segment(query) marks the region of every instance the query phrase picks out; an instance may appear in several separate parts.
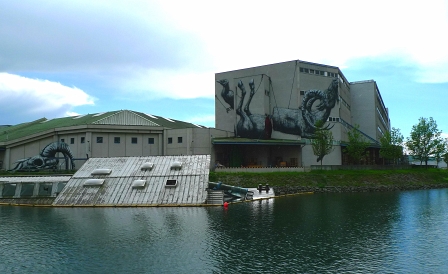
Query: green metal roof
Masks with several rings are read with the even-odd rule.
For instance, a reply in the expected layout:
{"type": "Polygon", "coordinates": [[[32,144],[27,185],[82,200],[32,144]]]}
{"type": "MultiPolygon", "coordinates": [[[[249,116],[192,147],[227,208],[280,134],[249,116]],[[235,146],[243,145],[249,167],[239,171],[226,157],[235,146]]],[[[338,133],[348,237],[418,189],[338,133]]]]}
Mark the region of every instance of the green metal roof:
{"type": "Polygon", "coordinates": [[[57,128],[85,125],[105,124],[112,125],[127,125],[148,126],[152,126],[171,129],[191,128],[202,127],[191,123],[165,118],[160,116],[150,115],[144,113],[127,110],[121,110],[117,111],[114,111],[75,116],[76,117],[66,117],[47,120],[45,117],[31,122],[5,127],[0,127],[0,142],[3,142],[13,140],[34,134],[51,130],[57,128]]]}

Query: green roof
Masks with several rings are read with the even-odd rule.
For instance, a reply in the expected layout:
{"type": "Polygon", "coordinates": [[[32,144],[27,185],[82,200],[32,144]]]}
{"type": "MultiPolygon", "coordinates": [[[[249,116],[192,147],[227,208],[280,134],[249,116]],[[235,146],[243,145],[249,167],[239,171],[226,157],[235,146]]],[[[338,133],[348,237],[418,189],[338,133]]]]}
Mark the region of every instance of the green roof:
{"type": "Polygon", "coordinates": [[[114,111],[75,116],[51,119],[42,118],[31,122],[10,126],[4,126],[0,127],[0,142],[3,142],[20,138],[34,134],[51,130],[57,128],[70,127],[74,126],[102,124],[105,125],[126,125],[147,126],[151,126],[172,129],[176,129],[202,127],[191,123],[165,118],[160,116],[150,115],[144,113],[127,110],[121,110],[119,111],[114,111]]]}

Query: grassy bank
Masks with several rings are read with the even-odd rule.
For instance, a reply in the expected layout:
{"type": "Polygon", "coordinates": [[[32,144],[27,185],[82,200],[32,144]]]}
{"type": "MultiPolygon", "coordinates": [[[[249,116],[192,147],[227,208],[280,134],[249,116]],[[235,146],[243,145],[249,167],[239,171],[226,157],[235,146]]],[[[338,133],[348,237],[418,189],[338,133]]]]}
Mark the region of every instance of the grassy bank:
{"type": "Polygon", "coordinates": [[[448,171],[439,169],[409,169],[405,170],[347,170],[300,172],[284,172],[262,173],[236,173],[210,172],[210,181],[215,182],[220,181],[225,184],[244,187],[256,187],[260,184],[268,184],[274,187],[310,187],[314,188],[337,187],[395,187],[412,189],[421,186],[425,186],[448,187],[448,171]]]}

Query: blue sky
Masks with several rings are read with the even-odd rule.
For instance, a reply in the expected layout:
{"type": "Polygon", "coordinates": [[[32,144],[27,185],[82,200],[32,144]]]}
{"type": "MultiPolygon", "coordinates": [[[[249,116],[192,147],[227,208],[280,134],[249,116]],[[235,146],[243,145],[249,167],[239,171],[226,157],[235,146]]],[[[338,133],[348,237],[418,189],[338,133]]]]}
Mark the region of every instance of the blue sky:
{"type": "Polygon", "coordinates": [[[214,73],[299,59],[339,67],[349,81],[376,80],[385,103],[389,109],[392,126],[400,129],[404,137],[408,137],[413,124],[417,124],[419,117],[433,117],[448,138],[447,94],[448,90],[448,1],[343,1],[326,0],[316,1],[226,1],[219,4],[214,1],[87,0],[61,1],[6,0],[0,2],[0,114],[0,124],[15,124],[35,120],[43,117],[50,118],[123,109],[128,109],[214,127],[214,73]]]}

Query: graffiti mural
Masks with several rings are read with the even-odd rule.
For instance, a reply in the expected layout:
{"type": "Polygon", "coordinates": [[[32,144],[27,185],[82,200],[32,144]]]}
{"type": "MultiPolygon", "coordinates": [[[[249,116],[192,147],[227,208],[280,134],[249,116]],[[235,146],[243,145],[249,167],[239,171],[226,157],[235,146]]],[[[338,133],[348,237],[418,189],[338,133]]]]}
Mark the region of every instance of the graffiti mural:
{"type": "MultiPolygon", "coordinates": [[[[338,79],[333,79],[329,86],[326,90],[310,90],[306,91],[303,97],[301,105],[298,109],[293,109],[281,107],[273,107],[273,115],[263,114],[258,114],[250,112],[250,105],[255,93],[254,81],[252,78],[249,82],[250,93],[247,101],[244,105],[244,101],[247,93],[243,83],[240,79],[237,85],[241,92],[241,98],[236,109],[236,113],[239,119],[236,123],[235,128],[236,135],[243,138],[262,139],[270,139],[273,130],[288,134],[297,135],[306,138],[312,138],[316,129],[315,125],[317,121],[326,121],[330,115],[331,111],[335,106],[338,99],[338,79]]],[[[216,81],[223,86],[221,93],[221,98],[233,108],[234,97],[236,95],[229,87],[229,81],[226,79],[216,81]]],[[[328,126],[324,129],[330,129],[328,126]]]]}
{"type": "Polygon", "coordinates": [[[19,160],[15,162],[16,166],[9,171],[26,171],[46,169],[57,169],[59,163],[59,159],[55,157],[57,153],[62,153],[65,159],[65,169],[75,169],[74,158],[67,143],[61,142],[52,142],[43,149],[40,154],[29,158],[19,160]]]}
{"type": "MultiPolygon", "coordinates": [[[[312,138],[316,128],[315,125],[317,121],[326,121],[330,115],[331,110],[335,105],[338,99],[338,80],[334,79],[326,90],[322,91],[320,90],[310,90],[305,93],[301,105],[299,109],[292,109],[275,107],[273,111],[273,129],[285,133],[296,135],[299,135],[306,138],[312,138]]],[[[327,126],[326,129],[330,129],[327,126]]]]}
{"type": "Polygon", "coordinates": [[[223,79],[223,80],[216,81],[223,86],[223,88],[221,92],[221,96],[223,99],[230,107],[226,107],[226,110],[227,112],[233,109],[234,109],[234,93],[231,89],[230,91],[229,82],[227,79],[223,79]]]}
{"type": "Polygon", "coordinates": [[[249,98],[244,107],[244,109],[242,109],[243,102],[247,92],[243,83],[241,80],[238,83],[238,88],[242,91],[242,96],[236,111],[237,114],[240,118],[236,126],[236,132],[240,137],[249,138],[262,139],[265,134],[265,115],[257,114],[252,114],[250,110],[250,104],[255,93],[254,80],[252,79],[249,83],[250,91],[249,98]]]}

